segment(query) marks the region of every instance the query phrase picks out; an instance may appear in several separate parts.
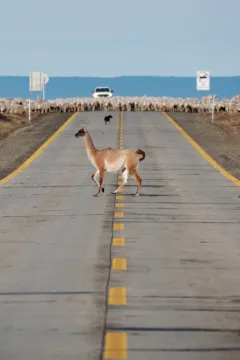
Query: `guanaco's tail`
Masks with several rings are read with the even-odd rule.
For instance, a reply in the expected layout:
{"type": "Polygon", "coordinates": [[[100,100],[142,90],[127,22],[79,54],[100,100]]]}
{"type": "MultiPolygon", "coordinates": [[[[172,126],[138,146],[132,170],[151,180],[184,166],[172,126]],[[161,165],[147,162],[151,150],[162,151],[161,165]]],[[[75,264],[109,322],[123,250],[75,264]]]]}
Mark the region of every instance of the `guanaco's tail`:
{"type": "Polygon", "coordinates": [[[135,152],[138,154],[143,156],[138,160],[140,161],[144,160],[145,156],[145,152],[143,150],[139,149],[135,152]]]}

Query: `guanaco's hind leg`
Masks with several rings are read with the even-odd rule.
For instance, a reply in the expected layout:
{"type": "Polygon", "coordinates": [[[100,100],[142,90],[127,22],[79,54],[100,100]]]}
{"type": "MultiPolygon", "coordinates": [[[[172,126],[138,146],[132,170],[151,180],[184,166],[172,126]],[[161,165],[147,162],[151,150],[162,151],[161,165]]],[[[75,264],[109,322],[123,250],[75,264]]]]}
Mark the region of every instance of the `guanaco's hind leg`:
{"type": "Polygon", "coordinates": [[[128,178],[128,171],[125,167],[122,171],[122,175],[123,181],[122,185],[119,185],[119,186],[116,190],[111,193],[114,194],[115,194],[121,190],[127,182],[128,178]]]}
{"type": "Polygon", "coordinates": [[[139,175],[138,176],[137,170],[132,170],[130,174],[130,176],[134,179],[135,179],[138,184],[137,188],[137,192],[132,196],[138,196],[140,191],[141,183],[142,185],[142,180],[139,175]]]}

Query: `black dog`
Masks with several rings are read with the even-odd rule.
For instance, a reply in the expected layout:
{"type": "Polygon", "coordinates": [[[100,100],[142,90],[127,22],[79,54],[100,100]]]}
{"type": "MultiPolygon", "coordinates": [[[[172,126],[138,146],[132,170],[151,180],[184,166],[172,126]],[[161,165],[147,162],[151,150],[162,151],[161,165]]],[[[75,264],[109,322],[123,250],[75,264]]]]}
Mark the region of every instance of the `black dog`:
{"type": "Polygon", "coordinates": [[[104,121],[105,121],[105,125],[108,123],[106,122],[110,122],[110,118],[112,118],[112,115],[107,115],[109,116],[105,116],[104,121]]]}

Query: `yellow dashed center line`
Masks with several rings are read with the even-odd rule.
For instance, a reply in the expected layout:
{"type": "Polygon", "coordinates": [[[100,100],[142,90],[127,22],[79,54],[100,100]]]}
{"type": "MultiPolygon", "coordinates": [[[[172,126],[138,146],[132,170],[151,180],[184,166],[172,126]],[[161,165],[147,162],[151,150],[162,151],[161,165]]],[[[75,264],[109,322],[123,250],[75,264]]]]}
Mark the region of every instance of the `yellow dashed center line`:
{"type": "Polygon", "coordinates": [[[114,217],[124,217],[124,213],[122,212],[115,212],[114,215],[114,217]]]}
{"type": "Polygon", "coordinates": [[[124,206],[124,204],[122,203],[117,203],[116,202],[115,207],[119,208],[123,208],[124,206]]]}
{"type": "Polygon", "coordinates": [[[113,258],[112,263],[112,270],[127,270],[127,263],[125,258],[113,258]]]}
{"type": "Polygon", "coordinates": [[[124,224],[122,223],[115,223],[114,226],[114,230],[124,230],[124,224]]]}
{"type": "Polygon", "coordinates": [[[108,300],[108,304],[111,305],[126,305],[127,301],[126,296],[126,288],[110,288],[110,290],[108,300]]]}
{"type": "Polygon", "coordinates": [[[117,195],[116,198],[116,200],[123,200],[123,196],[121,195],[117,195]]]}
{"type": "Polygon", "coordinates": [[[127,336],[125,332],[108,332],[106,335],[105,342],[105,346],[104,359],[127,359],[127,336]]]}
{"type": "Polygon", "coordinates": [[[125,244],[125,239],[122,237],[116,237],[114,238],[113,239],[113,246],[124,246],[125,244]]]}
{"type": "MultiPolygon", "coordinates": [[[[109,332],[107,331],[105,336],[104,355],[104,359],[127,359],[127,336],[126,332],[109,332]]],[[[116,288],[110,287],[108,295],[108,305],[127,305],[126,291],[126,287],[120,287],[116,288]]],[[[111,270],[116,271],[127,271],[127,263],[126,258],[120,258],[116,257],[111,259],[111,270]]],[[[120,140],[120,149],[124,149],[123,144],[123,114],[124,113],[120,112],[119,124],[120,140]]],[[[114,237],[112,243],[112,247],[123,247],[125,244],[125,237],[114,237]]],[[[116,195],[115,208],[124,208],[123,195],[116,195]],[[117,200],[121,201],[123,202],[117,202],[117,200]]],[[[115,222],[113,225],[113,230],[124,230],[124,223],[115,222]]],[[[124,212],[114,211],[114,218],[124,218],[124,212]]],[[[123,177],[120,172],[118,179],[118,186],[123,185],[122,181],[123,177]]],[[[123,193],[123,188],[118,191],[123,193]]]]}

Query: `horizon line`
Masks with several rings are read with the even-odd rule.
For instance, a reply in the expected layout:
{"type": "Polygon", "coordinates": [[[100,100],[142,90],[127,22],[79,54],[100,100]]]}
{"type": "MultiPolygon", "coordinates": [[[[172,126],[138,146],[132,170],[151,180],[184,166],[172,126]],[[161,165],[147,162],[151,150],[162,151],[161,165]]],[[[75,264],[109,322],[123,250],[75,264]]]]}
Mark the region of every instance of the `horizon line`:
{"type": "MultiPolygon", "coordinates": [[[[105,79],[105,78],[109,79],[113,79],[131,77],[142,77],[159,78],[157,77],[164,78],[196,78],[196,76],[190,75],[187,76],[183,75],[130,75],[110,76],[92,76],[74,75],[48,75],[50,79],[51,78],[78,78],[101,79],[105,79]]],[[[229,78],[240,77],[240,75],[212,75],[212,77],[210,72],[210,78],[229,78]]],[[[29,79],[29,75],[1,75],[0,73],[0,77],[22,77],[26,78],[27,76],[29,79]]]]}

